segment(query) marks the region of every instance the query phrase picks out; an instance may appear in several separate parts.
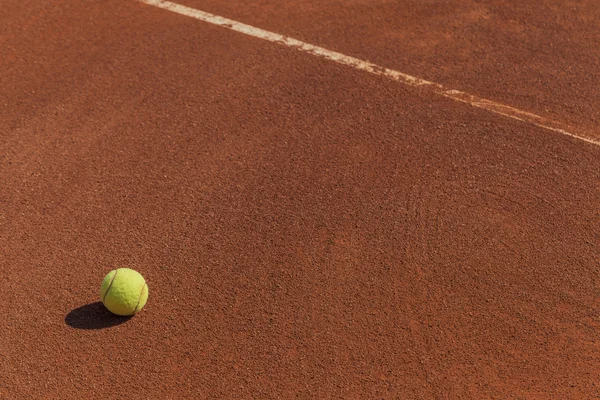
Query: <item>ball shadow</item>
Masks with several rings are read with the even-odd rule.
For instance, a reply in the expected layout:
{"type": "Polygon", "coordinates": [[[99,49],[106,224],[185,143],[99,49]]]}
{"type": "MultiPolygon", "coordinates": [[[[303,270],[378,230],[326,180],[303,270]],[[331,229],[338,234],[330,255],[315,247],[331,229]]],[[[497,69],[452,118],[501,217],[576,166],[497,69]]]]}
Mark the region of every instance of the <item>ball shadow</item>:
{"type": "Polygon", "coordinates": [[[94,302],[74,309],[65,316],[65,323],[73,328],[90,330],[97,329],[102,329],[112,327],[126,322],[131,319],[131,316],[120,316],[113,314],[106,309],[102,302],[94,302]]]}

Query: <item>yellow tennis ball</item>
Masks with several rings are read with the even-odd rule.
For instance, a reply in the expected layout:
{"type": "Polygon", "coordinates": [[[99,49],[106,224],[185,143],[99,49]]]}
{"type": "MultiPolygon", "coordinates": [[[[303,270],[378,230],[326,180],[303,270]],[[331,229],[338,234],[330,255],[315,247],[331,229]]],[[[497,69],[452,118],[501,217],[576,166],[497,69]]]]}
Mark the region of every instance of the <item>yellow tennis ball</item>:
{"type": "Polygon", "coordinates": [[[113,313],[122,316],[130,316],[135,314],[143,308],[146,303],[148,296],[148,287],[142,275],[136,271],[128,268],[119,268],[108,273],[102,281],[100,292],[100,298],[107,309],[113,313]]]}

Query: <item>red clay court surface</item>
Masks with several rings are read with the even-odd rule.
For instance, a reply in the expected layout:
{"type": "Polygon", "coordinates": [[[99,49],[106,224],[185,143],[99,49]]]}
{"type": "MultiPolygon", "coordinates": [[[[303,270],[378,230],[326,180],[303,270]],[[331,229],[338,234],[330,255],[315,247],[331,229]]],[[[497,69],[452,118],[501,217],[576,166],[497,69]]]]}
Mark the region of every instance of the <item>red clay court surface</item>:
{"type": "Polygon", "coordinates": [[[600,399],[600,146],[593,142],[600,139],[600,8],[596,1],[387,1],[379,0],[297,1],[181,0],[181,4],[294,38],[548,118],[587,141],[505,117],[372,74],[132,0],[5,0],[0,7],[0,336],[0,399],[600,399]],[[144,310],[132,319],[112,317],[98,302],[99,283],[109,270],[126,266],[140,271],[148,281],[151,296],[144,310]]]}

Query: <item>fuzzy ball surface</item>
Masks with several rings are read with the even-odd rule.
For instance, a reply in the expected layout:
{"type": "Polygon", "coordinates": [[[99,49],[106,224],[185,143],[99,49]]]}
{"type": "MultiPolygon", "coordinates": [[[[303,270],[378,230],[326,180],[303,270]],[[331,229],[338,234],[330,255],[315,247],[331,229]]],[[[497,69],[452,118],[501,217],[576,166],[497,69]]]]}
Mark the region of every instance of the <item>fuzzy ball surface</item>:
{"type": "Polygon", "coordinates": [[[144,306],[148,298],[148,286],[140,273],[132,269],[126,268],[119,268],[108,273],[103,280],[100,289],[100,297],[102,302],[108,310],[117,315],[124,316],[132,316],[141,310],[144,306]]]}

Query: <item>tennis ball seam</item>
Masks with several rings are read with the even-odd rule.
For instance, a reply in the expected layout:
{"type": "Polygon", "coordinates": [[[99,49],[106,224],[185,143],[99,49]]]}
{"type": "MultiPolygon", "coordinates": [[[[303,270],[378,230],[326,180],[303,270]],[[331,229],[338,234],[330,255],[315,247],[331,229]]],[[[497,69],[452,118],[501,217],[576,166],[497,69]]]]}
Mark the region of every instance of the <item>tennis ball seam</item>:
{"type": "Polygon", "coordinates": [[[115,270],[115,274],[114,274],[104,295],[104,297],[102,300],[103,304],[104,303],[107,296],[117,275],[118,274],[118,270],[119,269],[115,270]]]}
{"type": "Polygon", "coordinates": [[[138,307],[140,303],[144,290],[145,289],[147,288],[147,283],[144,283],[144,285],[142,285],[142,288],[139,295],[137,303],[133,311],[132,315],[136,314],[139,310],[138,311],[138,307]]]}

